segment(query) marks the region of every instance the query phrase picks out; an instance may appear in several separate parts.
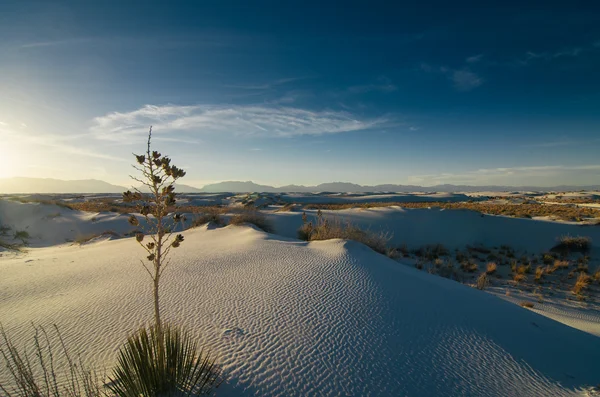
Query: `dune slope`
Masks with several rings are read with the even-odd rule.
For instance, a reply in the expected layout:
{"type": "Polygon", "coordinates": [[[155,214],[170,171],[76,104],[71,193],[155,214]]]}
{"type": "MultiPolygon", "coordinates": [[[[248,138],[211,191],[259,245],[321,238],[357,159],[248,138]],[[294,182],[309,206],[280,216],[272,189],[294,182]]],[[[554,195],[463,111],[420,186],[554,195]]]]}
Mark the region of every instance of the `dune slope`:
{"type": "MultiPolygon", "coordinates": [[[[477,290],[409,268],[377,254],[361,244],[339,240],[309,243],[277,237],[246,227],[229,227],[221,229],[198,229],[185,232],[186,241],[173,257],[173,264],[165,274],[162,302],[166,319],[186,324],[218,354],[231,378],[218,395],[245,396],[335,396],[541,396],[584,395],[583,387],[600,383],[600,339],[561,324],[477,290]]],[[[31,334],[29,324],[59,324],[69,344],[77,347],[87,361],[111,367],[119,344],[130,330],[151,319],[150,283],[139,263],[142,251],[131,238],[82,246],[61,246],[31,250],[28,254],[0,260],[0,320],[20,344],[31,334]]]]}

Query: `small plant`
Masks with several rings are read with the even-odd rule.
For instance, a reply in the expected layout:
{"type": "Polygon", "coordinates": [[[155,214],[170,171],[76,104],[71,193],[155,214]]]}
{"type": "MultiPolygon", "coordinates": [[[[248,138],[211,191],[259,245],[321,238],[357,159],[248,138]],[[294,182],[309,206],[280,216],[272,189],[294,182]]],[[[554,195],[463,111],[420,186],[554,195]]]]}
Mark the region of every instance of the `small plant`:
{"type": "Polygon", "coordinates": [[[26,231],[22,230],[20,231],[16,231],[14,234],[13,239],[16,240],[21,240],[22,244],[25,245],[27,244],[27,241],[30,237],[29,233],[26,231]]]}
{"type": "Polygon", "coordinates": [[[525,274],[520,274],[518,273],[513,276],[513,280],[517,283],[519,283],[523,281],[526,281],[526,277],[527,278],[525,274]]]}
{"type": "Polygon", "coordinates": [[[583,273],[580,273],[572,290],[573,293],[577,295],[581,295],[582,292],[588,288],[588,287],[591,282],[591,278],[588,274],[581,272],[583,273]]]}
{"type": "Polygon", "coordinates": [[[487,272],[482,272],[477,279],[476,287],[480,290],[483,290],[488,287],[490,283],[487,272]]]}
{"type": "Polygon", "coordinates": [[[535,271],[535,276],[534,278],[535,282],[541,282],[542,279],[544,275],[545,274],[544,269],[542,266],[538,266],[535,271]]]}
{"type": "Polygon", "coordinates": [[[71,355],[58,328],[54,325],[57,343],[52,343],[52,339],[44,328],[34,326],[34,334],[31,347],[19,350],[0,324],[0,361],[5,361],[3,366],[7,371],[8,380],[0,380],[0,391],[4,397],[59,397],[63,396],[76,397],[98,397],[105,396],[102,385],[97,374],[88,368],[78,359],[71,355]],[[66,371],[59,373],[55,370],[57,357],[66,362],[66,371]]]}
{"type": "Polygon", "coordinates": [[[522,301],[518,304],[522,307],[529,308],[533,308],[534,306],[534,304],[530,302],[526,301],[522,301]]]}
{"type": "Polygon", "coordinates": [[[74,243],[81,245],[86,243],[96,238],[103,237],[120,237],[120,235],[112,230],[108,230],[98,234],[96,234],[81,236],[77,237],[74,241],[74,243]]]}
{"type": "Polygon", "coordinates": [[[486,267],[486,273],[492,275],[490,274],[494,274],[497,270],[497,264],[493,262],[489,262],[486,267]]]}
{"type": "Polygon", "coordinates": [[[198,345],[187,332],[165,323],[159,331],[155,327],[143,328],[129,338],[126,344],[119,352],[118,363],[110,380],[109,388],[119,397],[134,397],[145,396],[152,397],[177,395],[181,397],[206,395],[211,393],[213,389],[218,387],[222,381],[221,370],[211,356],[199,349],[198,345]]]}
{"type": "Polygon", "coordinates": [[[557,259],[554,262],[554,266],[553,264],[554,269],[565,269],[569,268],[570,264],[571,263],[567,260],[563,260],[557,259]]]}
{"type": "Polygon", "coordinates": [[[469,261],[464,261],[466,262],[461,263],[461,268],[464,272],[473,273],[478,271],[479,269],[479,265],[473,262],[469,261]]]}

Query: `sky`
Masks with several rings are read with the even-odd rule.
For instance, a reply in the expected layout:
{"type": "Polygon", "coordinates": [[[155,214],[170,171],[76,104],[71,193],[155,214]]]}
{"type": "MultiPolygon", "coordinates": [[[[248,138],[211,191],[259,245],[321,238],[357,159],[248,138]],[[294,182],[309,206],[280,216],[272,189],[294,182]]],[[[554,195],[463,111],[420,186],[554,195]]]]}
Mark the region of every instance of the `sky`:
{"type": "Polygon", "coordinates": [[[122,185],[128,183],[134,154],[144,151],[149,126],[153,125],[153,147],[172,158],[174,164],[188,171],[182,183],[195,186],[226,180],[247,180],[275,186],[343,181],[369,185],[391,183],[431,186],[438,184],[537,186],[600,184],[600,2],[570,2],[452,1],[347,2],[303,1],[52,1],[2,0],[0,4],[0,178],[18,176],[69,179],[99,179],[122,185]]]}

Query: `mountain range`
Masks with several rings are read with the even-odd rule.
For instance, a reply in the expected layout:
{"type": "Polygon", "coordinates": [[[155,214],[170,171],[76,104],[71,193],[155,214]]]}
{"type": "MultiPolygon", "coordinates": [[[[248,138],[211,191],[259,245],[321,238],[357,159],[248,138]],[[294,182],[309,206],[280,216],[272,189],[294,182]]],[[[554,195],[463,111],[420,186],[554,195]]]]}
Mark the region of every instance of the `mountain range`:
{"type": "MultiPolygon", "coordinates": [[[[380,185],[368,186],[344,182],[323,183],[315,186],[289,185],[278,187],[257,184],[251,181],[228,181],[207,185],[201,188],[180,184],[175,185],[176,191],[183,193],[216,193],[227,192],[236,193],[257,192],[274,193],[297,192],[301,193],[316,192],[349,192],[356,193],[379,192],[458,192],[495,191],[564,191],[587,190],[600,190],[600,185],[582,186],[561,186],[547,187],[525,186],[499,186],[493,185],[487,186],[453,185],[448,184],[424,187],[415,185],[384,184],[380,185]]],[[[114,185],[100,180],[91,179],[85,180],[63,180],[47,178],[35,178],[16,177],[0,179],[0,194],[30,194],[35,193],[48,194],[71,193],[121,193],[129,189],[123,186],[114,185]]]]}

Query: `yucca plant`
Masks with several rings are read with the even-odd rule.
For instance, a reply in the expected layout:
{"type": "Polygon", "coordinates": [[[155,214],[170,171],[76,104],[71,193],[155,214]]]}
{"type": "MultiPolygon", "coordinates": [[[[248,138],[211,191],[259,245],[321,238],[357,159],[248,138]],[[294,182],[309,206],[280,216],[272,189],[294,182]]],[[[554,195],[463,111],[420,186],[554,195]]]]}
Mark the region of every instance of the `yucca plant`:
{"type": "Polygon", "coordinates": [[[117,367],[111,377],[109,387],[119,397],[190,396],[209,395],[221,382],[221,369],[217,365],[214,358],[204,351],[199,349],[197,342],[191,337],[189,333],[176,326],[165,323],[161,328],[160,333],[154,325],[148,329],[143,328],[129,338],[124,347],[120,350],[117,367]]]}
{"type": "MultiPolygon", "coordinates": [[[[171,164],[170,158],[151,150],[152,127],[149,130],[146,153],[142,155],[135,155],[137,164],[133,167],[141,173],[141,178],[131,177],[148,189],[150,193],[144,193],[139,188],[123,193],[123,202],[136,203],[139,213],[146,219],[145,231],[136,233],[136,240],[148,254],[146,259],[151,265],[142,260],[142,265],[153,281],[154,323],[148,328],[144,327],[129,337],[127,342],[120,350],[118,363],[112,374],[110,388],[118,397],[196,396],[207,394],[220,383],[221,371],[210,356],[198,347],[189,334],[179,326],[163,324],[161,317],[159,294],[160,281],[164,271],[169,264],[168,257],[172,249],[178,248],[185,239],[181,234],[173,235],[176,224],[186,220],[181,214],[173,213],[176,195],[174,185],[175,181],[184,176],[186,172],[171,164]]],[[[136,227],[140,226],[138,218],[132,214],[129,219],[130,223],[136,227]]]]}

